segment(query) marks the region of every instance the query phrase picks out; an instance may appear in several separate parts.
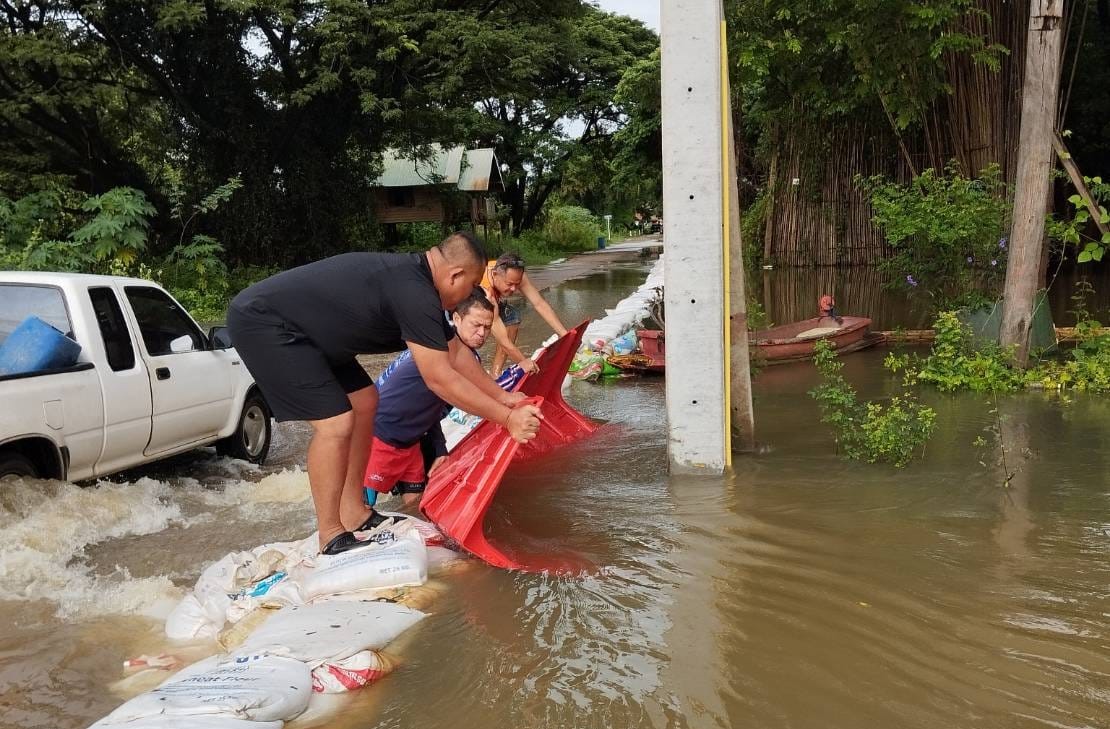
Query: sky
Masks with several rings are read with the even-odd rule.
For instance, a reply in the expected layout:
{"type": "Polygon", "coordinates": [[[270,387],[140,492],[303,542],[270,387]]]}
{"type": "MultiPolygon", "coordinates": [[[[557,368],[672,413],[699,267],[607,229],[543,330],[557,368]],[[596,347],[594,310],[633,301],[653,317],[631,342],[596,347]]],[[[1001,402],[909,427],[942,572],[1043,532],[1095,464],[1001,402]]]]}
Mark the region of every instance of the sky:
{"type": "Polygon", "coordinates": [[[647,26],[659,33],[660,27],[660,0],[593,0],[602,9],[642,20],[647,26]]]}

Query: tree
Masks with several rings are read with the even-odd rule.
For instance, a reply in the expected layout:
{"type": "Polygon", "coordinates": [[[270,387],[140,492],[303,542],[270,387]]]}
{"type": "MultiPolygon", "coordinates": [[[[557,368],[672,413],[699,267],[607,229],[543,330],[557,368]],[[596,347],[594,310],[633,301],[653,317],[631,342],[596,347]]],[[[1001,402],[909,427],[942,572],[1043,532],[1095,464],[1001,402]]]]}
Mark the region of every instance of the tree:
{"type": "Polygon", "coordinates": [[[589,146],[580,147],[568,160],[559,195],[598,212],[607,212],[630,219],[635,211],[654,212],[661,209],[662,199],[661,119],[660,90],[661,57],[658,48],[649,57],[636,62],[627,68],[617,86],[614,97],[623,114],[623,123],[618,130],[589,146]]]}
{"type": "Polygon", "coordinates": [[[507,17],[495,13],[473,29],[487,49],[488,27],[515,22],[518,37],[498,36],[506,46],[495,48],[493,56],[502,55],[507,65],[470,76],[477,84],[473,100],[482,116],[470,119],[472,133],[478,143],[496,147],[506,169],[503,201],[509,210],[513,235],[534,227],[547,200],[558,189],[573,158],[604,146],[628,120],[617,98],[617,86],[628,68],[647,58],[658,46],[658,37],[638,20],[606,13],[586,4],[564,3],[561,13],[549,15],[546,19],[507,17]]]}

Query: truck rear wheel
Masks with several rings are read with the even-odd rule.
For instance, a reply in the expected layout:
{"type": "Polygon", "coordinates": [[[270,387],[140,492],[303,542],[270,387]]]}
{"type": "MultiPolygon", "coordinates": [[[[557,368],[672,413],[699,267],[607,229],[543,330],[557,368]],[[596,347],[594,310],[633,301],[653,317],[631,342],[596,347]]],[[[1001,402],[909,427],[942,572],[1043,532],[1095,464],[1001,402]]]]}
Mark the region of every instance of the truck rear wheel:
{"type": "Polygon", "coordinates": [[[272,414],[263,397],[257,392],[251,392],[245,401],[236,430],[228,437],[217,442],[217,452],[221,455],[242,459],[257,464],[263,463],[268,454],[272,435],[272,414]]]}
{"type": "Polygon", "coordinates": [[[10,450],[0,451],[0,480],[10,477],[16,477],[39,478],[39,473],[35,466],[30,460],[20,453],[10,450]]]}

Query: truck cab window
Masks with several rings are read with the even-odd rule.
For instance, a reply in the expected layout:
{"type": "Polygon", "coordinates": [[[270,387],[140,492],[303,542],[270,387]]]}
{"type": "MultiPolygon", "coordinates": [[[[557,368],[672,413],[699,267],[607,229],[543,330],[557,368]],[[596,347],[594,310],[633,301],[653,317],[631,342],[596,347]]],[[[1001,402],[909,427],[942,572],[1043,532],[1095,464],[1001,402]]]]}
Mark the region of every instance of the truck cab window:
{"type": "Polygon", "coordinates": [[[108,363],[113,371],[131,370],[135,365],[135,355],[130,334],[127,328],[120,305],[113,289],[105,287],[89,288],[89,295],[105,347],[108,363]]]}
{"type": "Polygon", "coordinates": [[[72,329],[63,295],[60,289],[50,286],[23,284],[0,284],[0,345],[27,317],[36,316],[68,336],[73,337],[72,329]]]}
{"type": "Polygon", "coordinates": [[[188,314],[167,295],[159,289],[137,286],[129,286],[124,288],[129,302],[135,314],[148,355],[157,356],[205,349],[205,340],[202,334],[188,314]]]}

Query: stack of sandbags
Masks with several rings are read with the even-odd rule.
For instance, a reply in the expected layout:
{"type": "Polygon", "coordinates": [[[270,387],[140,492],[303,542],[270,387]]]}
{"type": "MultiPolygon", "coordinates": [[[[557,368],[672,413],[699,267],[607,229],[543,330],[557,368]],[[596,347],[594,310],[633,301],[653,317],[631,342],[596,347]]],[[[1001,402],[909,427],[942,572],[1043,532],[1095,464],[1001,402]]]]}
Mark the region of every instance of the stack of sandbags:
{"type": "MultiPolygon", "coordinates": [[[[429,604],[437,589],[426,584],[429,561],[442,570],[459,561],[459,554],[443,547],[443,537],[433,524],[409,516],[357,536],[371,543],[339,555],[318,555],[316,534],[302,541],[269,544],[228,555],[205,569],[195,586],[168,618],[165,631],[172,639],[213,640],[226,652],[196,662],[152,689],[133,698],[93,726],[101,729],[124,726],[130,729],[278,729],[307,710],[312,695],[339,693],[358,689],[391,671],[395,661],[380,651],[424,617],[424,613],[405,604],[429,604]]],[[[173,670],[181,664],[170,655],[136,663],[151,677],[160,668],[173,670]]]]}
{"type": "Polygon", "coordinates": [[[124,726],[134,729],[164,729],[191,727],[202,729],[241,729],[280,728],[284,722],[296,718],[308,708],[313,693],[340,693],[360,688],[391,671],[394,663],[379,651],[424,617],[422,612],[389,602],[344,600],[281,608],[266,620],[231,653],[206,658],[182,670],[155,689],[135,697],[92,726],[101,729],[124,726]]]}
{"type": "Polygon", "coordinates": [[[382,590],[422,584],[426,581],[428,557],[426,542],[442,543],[442,538],[432,525],[413,518],[387,524],[363,535],[371,544],[336,555],[317,554],[317,538],[315,534],[299,542],[274,543],[261,546],[250,551],[230,554],[205,569],[191,593],[185,596],[166,620],[166,635],[173,640],[216,639],[229,623],[234,623],[261,606],[303,605],[320,598],[342,593],[382,590]]]}
{"type": "Polygon", "coordinates": [[[656,262],[644,283],[632,294],[621,301],[612,309],[607,309],[605,317],[592,321],[583,335],[583,349],[601,350],[612,340],[620,336],[647,317],[650,312],[652,304],[660,297],[664,281],[664,259],[662,255],[656,262]]]}

